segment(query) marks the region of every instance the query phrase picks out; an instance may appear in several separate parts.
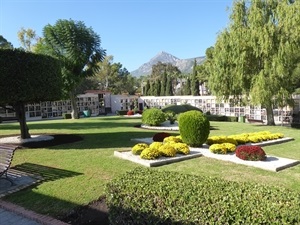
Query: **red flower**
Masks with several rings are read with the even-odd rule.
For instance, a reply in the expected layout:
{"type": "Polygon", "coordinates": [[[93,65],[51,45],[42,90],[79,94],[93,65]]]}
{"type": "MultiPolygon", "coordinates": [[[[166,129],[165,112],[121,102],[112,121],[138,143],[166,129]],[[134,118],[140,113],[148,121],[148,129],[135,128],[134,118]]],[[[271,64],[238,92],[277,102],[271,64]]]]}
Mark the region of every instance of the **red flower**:
{"type": "Polygon", "coordinates": [[[261,161],[265,160],[266,156],[264,150],[259,146],[243,145],[238,147],[237,146],[236,153],[235,151],[237,157],[243,160],[257,161],[261,161]]]}
{"type": "Polygon", "coordinates": [[[156,133],[153,137],[153,141],[156,142],[163,142],[163,141],[165,137],[169,137],[171,135],[168,133],[162,132],[160,133],[156,133]]]}

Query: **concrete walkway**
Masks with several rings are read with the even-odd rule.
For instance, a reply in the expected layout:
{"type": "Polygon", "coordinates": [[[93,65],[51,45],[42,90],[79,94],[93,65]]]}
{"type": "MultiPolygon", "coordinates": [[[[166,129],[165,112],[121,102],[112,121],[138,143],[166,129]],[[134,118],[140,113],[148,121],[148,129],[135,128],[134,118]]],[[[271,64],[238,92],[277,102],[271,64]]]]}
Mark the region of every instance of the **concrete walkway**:
{"type": "Polygon", "coordinates": [[[27,210],[22,207],[16,205],[2,200],[0,200],[0,225],[66,225],[68,224],[58,220],[57,220],[51,217],[38,214],[32,211],[27,210]]]}
{"type": "Polygon", "coordinates": [[[1,198],[5,196],[21,190],[42,181],[42,178],[38,176],[25,172],[19,171],[11,168],[8,172],[8,177],[13,180],[14,184],[13,186],[9,181],[0,178],[0,225],[60,225],[66,225],[68,224],[58,220],[51,217],[35,213],[35,212],[31,211],[19,206],[6,201],[1,200],[1,198]]]}

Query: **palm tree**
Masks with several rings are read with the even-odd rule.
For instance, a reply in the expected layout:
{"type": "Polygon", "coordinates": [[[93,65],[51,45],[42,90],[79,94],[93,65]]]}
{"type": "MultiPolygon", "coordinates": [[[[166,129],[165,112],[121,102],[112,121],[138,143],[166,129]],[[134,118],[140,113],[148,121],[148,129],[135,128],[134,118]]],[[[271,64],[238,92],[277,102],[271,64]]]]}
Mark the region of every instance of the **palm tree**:
{"type": "Polygon", "coordinates": [[[86,27],[82,21],[76,21],[69,19],[71,20],[58,20],[55,25],[46,25],[43,30],[43,34],[44,36],[38,44],[36,50],[38,52],[42,52],[51,55],[61,60],[62,66],[62,73],[64,81],[64,91],[66,95],[68,95],[71,101],[72,111],[72,118],[75,119],[79,118],[76,103],[75,89],[81,82],[85,78],[93,75],[99,68],[98,62],[103,60],[106,53],[100,46],[100,36],[95,33],[91,28],[86,27]]]}

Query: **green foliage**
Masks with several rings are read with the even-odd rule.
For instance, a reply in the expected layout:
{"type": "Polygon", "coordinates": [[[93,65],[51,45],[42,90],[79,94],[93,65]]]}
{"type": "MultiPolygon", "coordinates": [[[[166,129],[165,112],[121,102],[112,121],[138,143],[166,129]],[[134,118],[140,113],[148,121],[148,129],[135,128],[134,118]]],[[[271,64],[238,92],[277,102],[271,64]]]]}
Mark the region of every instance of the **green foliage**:
{"type": "Polygon", "coordinates": [[[238,100],[242,95],[244,102],[250,101],[254,105],[264,105],[267,110],[268,125],[274,125],[273,107],[274,103],[279,106],[292,105],[292,94],[299,81],[299,75],[294,73],[294,71],[299,61],[299,51],[300,31],[296,24],[300,24],[300,14],[293,16],[295,12],[300,10],[300,3],[291,4],[287,1],[279,1],[275,0],[267,1],[240,1],[238,0],[233,2],[232,12],[230,16],[230,24],[224,31],[219,34],[213,52],[213,56],[210,64],[209,88],[215,96],[221,99],[228,99],[233,97],[238,100]]]}
{"type": "Polygon", "coordinates": [[[0,123],[4,122],[3,121],[2,117],[0,115],[0,123]]]}
{"type": "Polygon", "coordinates": [[[62,81],[59,61],[49,56],[31,53],[18,50],[0,49],[0,104],[13,104],[17,102],[32,103],[43,101],[57,100],[61,98],[62,81]]]}
{"type": "Polygon", "coordinates": [[[286,189],[243,182],[236,182],[205,176],[199,176],[169,171],[161,171],[145,168],[138,168],[126,173],[110,182],[106,188],[106,199],[109,210],[109,219],[111,225],[156,224],[213,224],[219,225],[228,224],[298,224],[300,221],[299,209],[300,205],[300,193],[286,189]]]}
{"type": "Polygon", "coordinates": [[[116,113],[118,115],[127,115],[128,110],[117,110],[116,113]]]}
{"type": "Polygon", "coordinates": [[[209,135],[210,131],[210,123],[206,116],[202,113],[198,111],[193,110],[180,114],[178,119],[179,125],[180,134],[183,142],[193,147],[200,147],[207,139],[209,135]]]}
{"type": "Polygon", "coordinates": [[[44,37],[36,46],[34,51],[50,55],[60,60],[62,65],[63,83],[64,84],[63,88],[65,96],[67,96],[71,99],[72,115],[77,119],[78,111],[76,104],[75,95],[76,89],[83,80],[87,77],[93,76],[98,71],[99,67],[98,62],[102,61],[107,52],[100,47],[100,36],[93,31],[92,28],[87,28],[83,21],[65,20],[57,20],[54,26],[49,24],[44,27],[43,32],[44,37]]]}
{"type": "Polygon", "coordinates": [[[13,45],[9,42],[1,35],[0,36],[0,49],[13,49],[13,45]]]}
{"type": "Polygon", "coordinates": [[[171,104],[169,105],[168,105],[162,108],[162,111],[165,112],[171,111],[175,113],[176,114],[178,114],[186,112],[192,110],[196,110],[202,112],[202,110],[194,106],[187,104],[177,105],[171,104]]]}
{"type": "Polygon", "coordinates": [[[148,125],[153,126],[157,126],[164,122],[166,120],[165,115],[162,111],[162,110],[155,108],[150,108],[152,109],[147,109],[143,112],[142,117],[142,123],[148,125]]]}

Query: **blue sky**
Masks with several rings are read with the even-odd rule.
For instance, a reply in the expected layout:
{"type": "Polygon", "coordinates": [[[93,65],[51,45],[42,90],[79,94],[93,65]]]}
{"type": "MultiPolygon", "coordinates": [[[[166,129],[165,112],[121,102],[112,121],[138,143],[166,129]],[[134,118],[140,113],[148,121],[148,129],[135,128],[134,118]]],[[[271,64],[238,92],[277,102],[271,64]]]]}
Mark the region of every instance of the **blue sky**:
{"type": "Polygon", "coordinates": [[[100,35],[102,48],[106,49],[108,55],[114,55],[114,62],[119,62],[130,71],[134,70],[149,60],[161,51],[167,52],[181,59],[204,56],[207,48],[214,45],[218,32],[222,31],[228,24],[229,20],[229,12],[227,8],[232,6],[232,0],[84,0],[0,0],[0,34],[16,47],[20,46],[17,36],[17,32],[23,27],[35,30],[38,36],[42,36],[43,27],[48,24],[54,25],[58,19],[72,19],[78,21],[83,21],[87,27],[92,27],[95,32],[100,35]]]}

